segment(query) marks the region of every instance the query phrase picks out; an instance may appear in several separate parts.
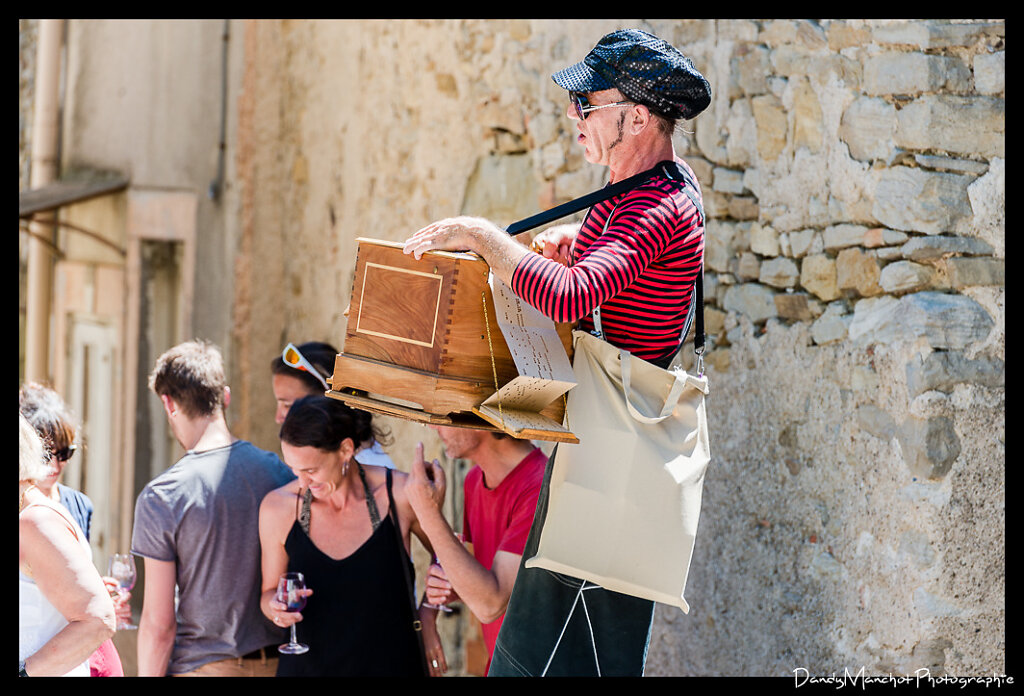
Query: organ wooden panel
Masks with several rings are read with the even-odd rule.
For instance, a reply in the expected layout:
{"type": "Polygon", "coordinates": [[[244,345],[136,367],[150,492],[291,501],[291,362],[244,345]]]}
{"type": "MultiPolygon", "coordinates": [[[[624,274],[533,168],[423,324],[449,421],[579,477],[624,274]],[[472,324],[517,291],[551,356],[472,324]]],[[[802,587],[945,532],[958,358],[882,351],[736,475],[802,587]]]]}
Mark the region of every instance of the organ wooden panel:
{"type": "MultiPolygon", "coordinates": [[[[488,263],[472,253],[427,252],[419,260],[403,253],[401,243],[363,238],[357,240],[356,268],[343,351],[337,356],[329,396],[343,400],[355,407],[421,421],[493,430],[497,429],[473,414],[471,410],[519,373],[497,322],[494,303],[488,283],[488,263]]],[[[559,399],[540,413],[560,424],[564,414],[564,399],[559,399]]],[[[572,352],[571,324],[555,325],[570,359],[572,352]]],[[[565,435],[530,432],[530,438],[568,440],[565,435]]]]}

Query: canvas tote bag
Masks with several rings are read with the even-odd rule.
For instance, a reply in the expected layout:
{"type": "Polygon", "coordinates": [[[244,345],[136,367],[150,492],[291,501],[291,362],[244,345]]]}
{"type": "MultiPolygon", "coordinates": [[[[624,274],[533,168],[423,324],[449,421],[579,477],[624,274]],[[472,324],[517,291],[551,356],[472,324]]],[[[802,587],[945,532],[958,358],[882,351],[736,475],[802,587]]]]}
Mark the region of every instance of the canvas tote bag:
{"type": "Polygon", "coordinates": [[[610,590],[680,607],[685,613],[690,609],[683,596],[697,529],[705,472],[710,460],[705,398],[708,393],[707,377],[659,368],[585,332],[574,331],[574,371],[578,384],[568,393],[567,419],[580,441],[578,445],[558,444],[552,469],[548,509],[536,555],[525,562],[526,567],[539,567],[592,582],[610,590]]]}

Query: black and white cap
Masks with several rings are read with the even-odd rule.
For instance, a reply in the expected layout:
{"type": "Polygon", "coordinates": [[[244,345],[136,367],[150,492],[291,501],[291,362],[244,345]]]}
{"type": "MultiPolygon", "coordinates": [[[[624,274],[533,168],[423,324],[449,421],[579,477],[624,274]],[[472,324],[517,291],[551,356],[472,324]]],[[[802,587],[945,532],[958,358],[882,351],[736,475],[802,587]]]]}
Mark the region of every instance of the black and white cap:
{"type": "Polygon", "coordinates": [[[552,79],[566,90],[586,93],[616,88],[629,100],[645,105],[657,114],[673,119],[691,119],[707,108],[711,100],[711,89],[707,80],[694,66],[691,60],[665,41],[642,30],[627,29],[613,32],[603,37],[582,61],[553,74],[552,79]]]}

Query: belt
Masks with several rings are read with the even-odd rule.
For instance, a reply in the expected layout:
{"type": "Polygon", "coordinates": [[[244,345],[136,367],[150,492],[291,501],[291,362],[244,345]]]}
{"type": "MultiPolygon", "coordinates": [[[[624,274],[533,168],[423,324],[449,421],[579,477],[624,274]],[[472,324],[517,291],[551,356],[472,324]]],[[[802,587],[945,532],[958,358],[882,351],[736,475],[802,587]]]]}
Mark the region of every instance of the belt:
{"type": "Polygon", "coordinates": [[[257,659],[264,659],[272,654],[270,648],[266,647],[257,649],[237,658],[242,660],[257,659]]]}

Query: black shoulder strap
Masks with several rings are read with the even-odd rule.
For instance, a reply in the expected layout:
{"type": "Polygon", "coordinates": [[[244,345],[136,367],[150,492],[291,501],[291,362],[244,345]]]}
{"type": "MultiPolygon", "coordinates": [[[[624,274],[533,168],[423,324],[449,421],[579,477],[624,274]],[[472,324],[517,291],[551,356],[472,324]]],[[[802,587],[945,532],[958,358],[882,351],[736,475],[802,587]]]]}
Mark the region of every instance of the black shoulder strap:
{"type": "MultiPolygon", "coordinates": [[[[694,339],[694,350],[698,358],[698,375],[703,373],[703,354],[705,347],[703,280],[703,254],[701,264],[694,285],[694,299],[691,303],[691,310],[688,314],[680,340],[680,347],[688,333],[691,322],[695,319],[696,323],[694,339]],[[702,311],[694,311],[698,306],[702,311]]],[[[703,205],[696,193],[696,184],[685,168],[679,167],[676,162],[666,163],[665,173],[670,179],[674,173],[685,182],[684,190],[694,205],[699,217],[698,224],[704,227],[706,220],[703,205]]]]}
{"type": "MultiPolygon", "coordinates": [[[[699,224],[704,225],[706,220],[704,210],[700,200],[697,196],[695,183],[686,170],[673,161],[664,161],[650,169],[576,199],[542,212],[509,225],[505,230],[512,236],[548,223],[560,218],[590,207],[598,203],[635,188],[654,175],[661,173],[671,179],[682,179],[685,184],[684,190],[693,203],[699,216],[699,224]]],[[[702,374],[705,339],[703,303],[703,258],[694,285],[694,297],[680,341],[684,341],[691,322],[696,321],[694,344],[694,350],[698,357],[698,374],[702,374]]]]}
{"type": "Polygon", "coordinates": [[[655,167],[610,185],[586,195],[541,212],[510,225],[505,230],[511,235],[515,235],[542,225],[581,210],[589,208],[598,203],[635,188],[655,174],[664,163],[661,163],[655,167]]]}

